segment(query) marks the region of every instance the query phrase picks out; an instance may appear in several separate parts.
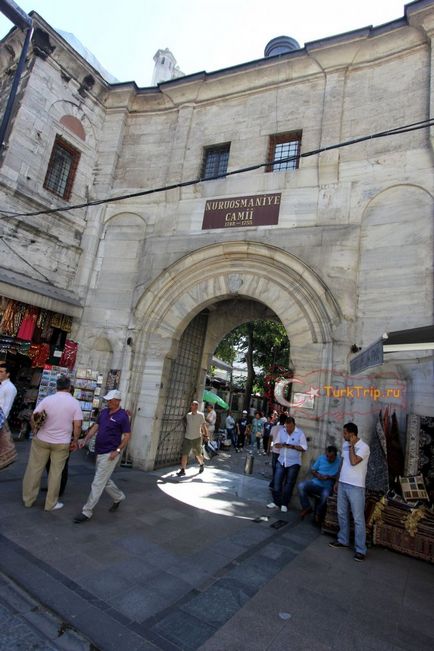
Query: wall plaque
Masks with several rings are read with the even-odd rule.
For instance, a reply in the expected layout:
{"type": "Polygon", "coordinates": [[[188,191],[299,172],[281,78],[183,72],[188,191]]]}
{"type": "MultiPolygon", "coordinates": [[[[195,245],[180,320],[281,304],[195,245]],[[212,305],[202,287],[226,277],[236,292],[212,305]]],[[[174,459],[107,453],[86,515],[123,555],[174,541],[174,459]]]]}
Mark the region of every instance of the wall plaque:
{"type": "Polygon", "coordinates": [[[268,194],[229,198],[223,199],[215,199],[207,200],[205,205],[202,229],[227,228],[266,225],[274,225],[278,223],[281,197],[281,193],[268,194]]]}

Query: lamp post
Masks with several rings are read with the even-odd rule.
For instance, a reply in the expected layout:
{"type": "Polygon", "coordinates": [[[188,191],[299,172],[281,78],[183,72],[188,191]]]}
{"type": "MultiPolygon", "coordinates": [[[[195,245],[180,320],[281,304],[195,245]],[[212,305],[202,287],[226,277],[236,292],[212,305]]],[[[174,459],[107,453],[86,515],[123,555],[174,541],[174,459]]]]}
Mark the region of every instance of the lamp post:
{"type": "Polygon", "coordinates": [[[33,26],[32,19],[12,0],[0,0],[0,11],[20,29],[25,32],[25,40],[21,52],[20,58],[15,73],[4,114],[0,126],[0,152],[3,150],[5,137],[11,118],[16,99],[17,92],[20,80],[24,69],[26,57],[33,32],[33,26]]]}

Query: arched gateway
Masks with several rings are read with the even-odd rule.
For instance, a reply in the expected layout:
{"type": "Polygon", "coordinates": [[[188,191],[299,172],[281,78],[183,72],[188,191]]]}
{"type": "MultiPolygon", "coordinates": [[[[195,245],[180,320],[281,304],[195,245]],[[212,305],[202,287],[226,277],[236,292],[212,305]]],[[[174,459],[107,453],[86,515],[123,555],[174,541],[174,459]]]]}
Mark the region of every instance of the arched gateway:
{"type": "MultiPolygon", "coordinates": [[[[249,242],[228,242],[205,247],[190,253],[166,269],[146,290],[137,302],[135,313],[136,340],[129,393],[135,415],[131,452],[135,465],[147,469],[154,467],[162,434],[163,416],[167,419],[167,403],[172,397],[169,392],[171,379],[173,392],[174,366],[178,357],[183,357],[183,364],[193,363],[185,370],[198,396],[203,387],[209,357],[205,346],[207,323],[203,316],[196,318],[207,308],[226,300],[254,301],[269,307],[284,325],[291,343],[291,356],[297,373],[309,373],[316,368],[318,384],[327,382],[332,367],[333,341],[332,332],[341,320],[339,308],[330,291],[315,272],[295,256],[273,246],[249,242]]],[[[180,397],[176,404],[184,410],[192,396],[185,387],[183,401],[180,397]]],[[[321,413],[314,426],[319,446],[325,433],[321,431],[321,413]]],[[[163,436],[171,436],[167,430],[163,436]]]]}

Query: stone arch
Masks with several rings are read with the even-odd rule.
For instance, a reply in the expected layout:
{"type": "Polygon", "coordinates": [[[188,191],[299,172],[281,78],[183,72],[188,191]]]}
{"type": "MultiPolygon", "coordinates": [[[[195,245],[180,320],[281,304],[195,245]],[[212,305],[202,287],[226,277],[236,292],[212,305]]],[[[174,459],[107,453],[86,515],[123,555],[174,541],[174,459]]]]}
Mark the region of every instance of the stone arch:
{"type": "Polygon", "coordinates": [[[178,343],[187,326],[193,318],[209,306],[220,301],[237,298],[256,301],[270,307],[283,324],[291,340],[291,350],[295,349],[304,368],[324,369],[324,349],[332,346],[332,331],[341,320],[341,313],[337,302],[328,288],[317,274],[297,257],[273,246],[250,242],[229,242],[208,246],[192,252],[171,265],[148,287],[136,304],[135,315],[137,342],[134,369],[131,378],[129,394],[135,418],[132,454],[136,464],[146,468],[151,468],[158,440],[159,414],[162,408],[161,389],[167,379],[167,360],[175,357],[178,343]]]}
{"type": "MultiPolygon", "coordinates": [[[[79,139],[82,141],[94,151],[96,147],[96,139],[95,128],[91,121],[83,109],[73,102],[61,99],[54,102],[51,105],[48,112],[48,116],[52,117],[61,125],[63,116],[69,116],[80,122],[85,133],[85,139],[81,138],[79,139]]],[[[72,133],[66,125],[65,129],[68,129],[68,133],[72,133]]],[[[74,135],[76,135],[73,130],[74,135]]]]}
{"type": "Polygon", "coordinates": [[[158,336],[164,340],[175,335],[177,330],[182,331],[193,316],[215,301],[238,296],[255,300],[270,305],[294,340],[301,345],[331,341],[332,328],[340,321],[340,311],[337,302],[325,284],[315,272],[297,257],[273,246],[249,242],[228,242],[202,248],[183,257],[172,265],[152,283],[138,302],[135,310],[137,323],[146,319],[149,336],[158,331],[158,336]]]}
{"type": "Polygon", "coordinates": [[[60,123],[75,135],[79,138],[84,141],[86,140],[86,134],[82,122],[75,117],[70,115],[63,115],[60,120],[60,123]]]}

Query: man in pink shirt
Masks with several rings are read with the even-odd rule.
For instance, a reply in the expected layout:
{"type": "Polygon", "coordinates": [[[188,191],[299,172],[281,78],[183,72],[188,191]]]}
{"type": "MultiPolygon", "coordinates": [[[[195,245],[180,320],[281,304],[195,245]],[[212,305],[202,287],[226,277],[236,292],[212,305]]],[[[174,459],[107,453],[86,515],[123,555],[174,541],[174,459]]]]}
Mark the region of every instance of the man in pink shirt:
{"type": "MultiPolygon", "coordinates": [[[[43,399],[36,408],[33,415],[45,412],[47,417],[33,438],[28,464],[23,479],[23,502],[26,507],[31,507],[36,500],[40,489],[41,478],[48,460],[50,460],[50,469],[48,479],[48,486],[45,504],[45,511],[58,510],[64,506],[58,499],[62,471],[70,451],[77,449],[77,442],[81,432],[81,425],[83,417],[80,404],[70,393],[70,379],[62,374],[57,380],[57,392],[43,399]]],[[[32,416],[32,426],[35,424],[32,416]]]]}

